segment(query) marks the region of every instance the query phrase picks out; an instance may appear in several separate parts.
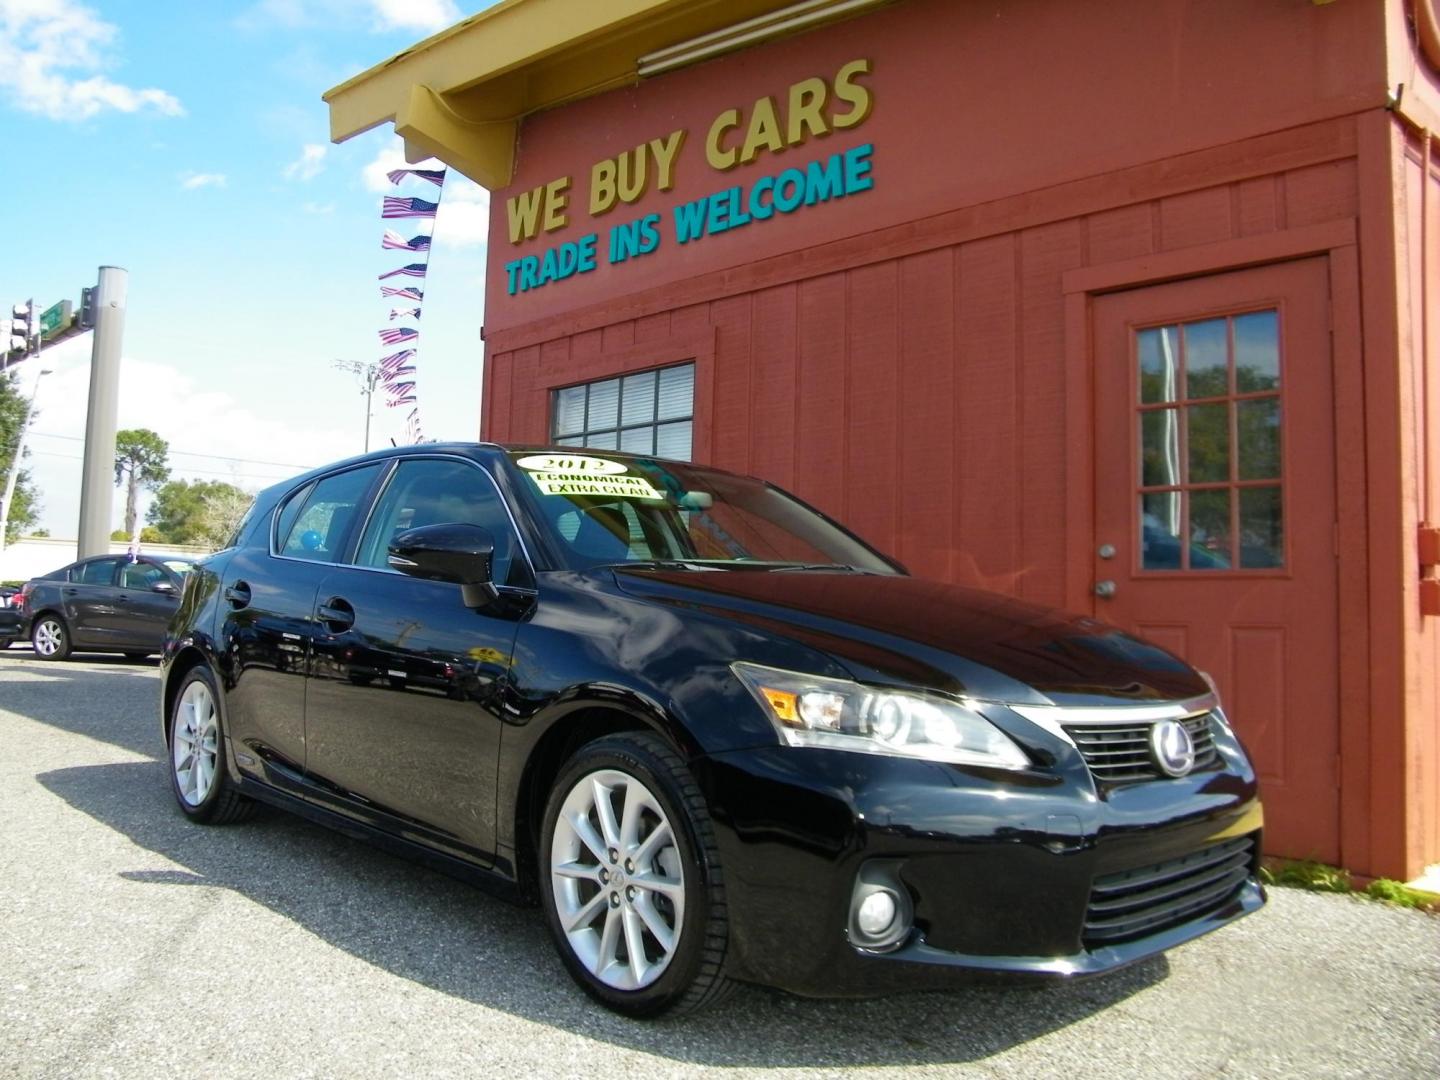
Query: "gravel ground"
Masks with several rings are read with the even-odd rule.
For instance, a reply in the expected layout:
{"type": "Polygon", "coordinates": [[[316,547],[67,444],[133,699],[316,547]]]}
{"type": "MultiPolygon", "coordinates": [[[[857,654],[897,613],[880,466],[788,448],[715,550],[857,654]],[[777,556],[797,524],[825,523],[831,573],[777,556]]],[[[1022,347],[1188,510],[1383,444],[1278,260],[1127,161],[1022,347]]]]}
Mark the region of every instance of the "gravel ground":
{"type": "Polygon", "coordinates": [[[1440,919],[1343,897],[1278,890],[1266,910],[1226,930],[1108,978],[1046,990],[964,991],[861,1002],[816,1002],[749,987],[719,1008],[686,1021],[640,1025],[600,1011],[573,987],[552,951],[538,912],[509,906],[465,885],[280,813],[264,812],[248,824],[219,830],[190,826],[174,808],[159,759],[156,668],[108,659],[45,665],[19,646],[0,657],[0,1076],[238,1076],[687,1075],[780,1068],[795,1076],[864,1072],[1009,1077],[1440,1077],[1440,919]]]}

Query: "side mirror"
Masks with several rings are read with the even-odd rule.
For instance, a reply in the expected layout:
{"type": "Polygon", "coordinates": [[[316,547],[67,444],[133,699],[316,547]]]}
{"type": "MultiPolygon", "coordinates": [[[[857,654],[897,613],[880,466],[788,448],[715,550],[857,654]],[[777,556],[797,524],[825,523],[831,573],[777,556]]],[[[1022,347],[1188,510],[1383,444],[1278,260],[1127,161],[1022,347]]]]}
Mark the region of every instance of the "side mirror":
{"type": "Polygon", "coordinates": [[[157,582],[151,587],[151,591],[156,593],[174,595],[177,591],[175,585],[168,581],[163,580],[157,582]]]}
{"type": "Polygon", "coordinates": [[[388,562],[391,567],[413,577],[461,584],[464,603],[471,608],[483,607],[499,594],[490,576],[495,541],[489,531],[479,526],[457,523],[448,523],[411,529],[395,537],[388,549],[388,562]]]}

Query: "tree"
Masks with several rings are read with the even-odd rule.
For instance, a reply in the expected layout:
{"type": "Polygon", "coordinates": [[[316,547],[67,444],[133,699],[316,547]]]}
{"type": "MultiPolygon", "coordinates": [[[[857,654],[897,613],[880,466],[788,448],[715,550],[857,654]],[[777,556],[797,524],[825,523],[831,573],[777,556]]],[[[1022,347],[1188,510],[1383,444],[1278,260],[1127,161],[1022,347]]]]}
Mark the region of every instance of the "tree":
{"type": "MultiPolygon", "coordinates": [[[[0,378],[0,489],[8,475],[29,404],[17,389],[18,373],[12,371],[0,378]]],[[[10,510],[5,539],[6,543],[13,541],[38,519],[40,504],[28,471],[23,468],[19,475],[10,510]]]]}
{"type": "MultiPolygon", "coordinates": [[[[142,544],[166,543],[165,539],[155,527],[147,525],[141,531],[139,539],[142,544]]],[[[133,537],[133,533],[128,534],[122,529],[117,529],[111,532],[110,540],[129,542],[133,537]]]]}
{"type": "Polygon", "coordinates": [[[221,481],[196,481],[176,480],[165,484],[158,492],[147,513],[147,520],[154,526],[165,542],[208,546],[217,548],[226,542],[253,501],[253,496],[234,485],[221,481]]]}
{"type": "Polygon", "coordinates": [[[141,486],[154,490],[168,479],[170,472],[168,465],[168,443],[152,430],[142,428],[118,431],[116,437],[115,484],[126,488],[126,504],[124,528],[127,535],[134,535],[137,516],[136,499],[141,486]]]}

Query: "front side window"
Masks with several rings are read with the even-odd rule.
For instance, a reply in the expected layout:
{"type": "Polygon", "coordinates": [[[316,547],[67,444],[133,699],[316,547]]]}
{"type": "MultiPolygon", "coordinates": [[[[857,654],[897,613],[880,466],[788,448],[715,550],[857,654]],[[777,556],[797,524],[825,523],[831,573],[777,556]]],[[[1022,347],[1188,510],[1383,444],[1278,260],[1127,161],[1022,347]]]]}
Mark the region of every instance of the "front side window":
{"type": "Polygon", "coordinates": [[[871,548],[782,491],[760,481],[698,467],[648,459],[619,459],[590,455],[538,454],[516,451],[510,457],[521,472],[526,493],[538,510],[537,516],[572,565],[585,566],[629,562],[669,562],[738,569],[841,565],[878,573],[895,574],[895,569],[871,548]]]}
{"type": "Polygon", "coordinates": [[[167,579],[165,572],[159,565],[143,562],[128,562],[121,567],[120,587],[128,589],[150,589],[156,584],[167,579]]]}
{"type": "Polygon", "coordinates": [[[552,402],[552,439],[557,445],[625,451],[687,461],[692,453],[695,365],[688,363],[661,369],[647,371],[556,390],[552,402]]]}
{"type": "Polygon", "coordinates": [[[338,561],[358,505],[382,467],[376,464],[350,470],[321,479],[307,492],[292,498],[281,512],[277,538],[281,555],[293,558],[330,562],[338,561]]]}
{"type": "Polygon", "coordinates": [[[475,525],[486,529],[495,541],[491,580],[500,584],[509,583],[518,545],[511,519],[492,480],[476,465],[456,460],[420,459],[401,462],[377,502],[358,548],[355,561],[358,565],[388,570],[388,547],[395,537],[408,530],[425,526],[456,523],[475,525]]]}

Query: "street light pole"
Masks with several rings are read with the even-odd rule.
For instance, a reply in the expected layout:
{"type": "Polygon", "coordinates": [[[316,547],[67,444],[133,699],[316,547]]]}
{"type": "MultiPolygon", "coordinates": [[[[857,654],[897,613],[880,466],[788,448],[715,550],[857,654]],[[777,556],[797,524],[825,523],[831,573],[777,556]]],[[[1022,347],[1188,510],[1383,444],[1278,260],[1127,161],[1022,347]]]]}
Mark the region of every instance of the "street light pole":
{"type": "Polygon", "coordinates": [[[378,364],[336,359],[331,363],[335,369],[355,375],[365,402],[364,452],[368,453],[372,412],[373,394],[381,376],[381,370],[378,364]]]}
{"type": "Polygon", "coordinates": [[[22,463],[28,433],[34,414],[34,408],[41,378],[53,371],[41,368],[37,374],[27,406],[26,413],[20,427],[12,461],[8,473],[3,494],[0,498],[0,552],[6,547],[6,536],[13,497],[22,463]]]}

